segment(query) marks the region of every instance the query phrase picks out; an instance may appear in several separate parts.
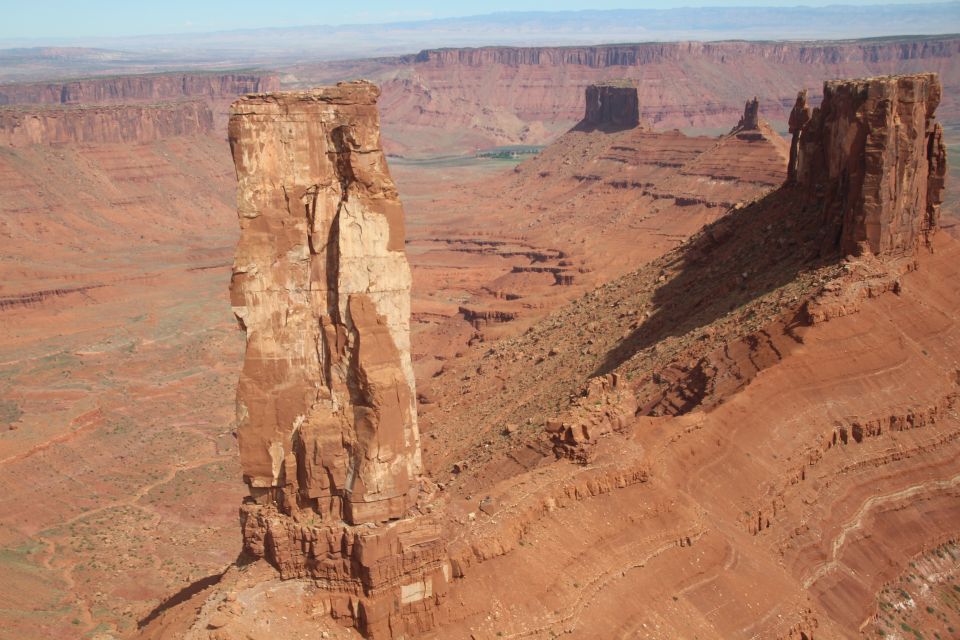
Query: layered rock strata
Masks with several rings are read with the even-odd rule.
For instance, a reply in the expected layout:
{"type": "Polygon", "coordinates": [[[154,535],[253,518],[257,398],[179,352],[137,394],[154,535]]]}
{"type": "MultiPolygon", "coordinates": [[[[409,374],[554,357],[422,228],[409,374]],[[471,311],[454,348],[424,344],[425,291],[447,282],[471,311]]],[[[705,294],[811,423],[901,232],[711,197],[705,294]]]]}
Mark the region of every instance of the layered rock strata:
{"type": "Polygon", "coordinates": [[[694,41],[613,45],[538,47],[489,47],[429,49],[395,59],[404,64],[421,64],[439,67],[461,66],[486,67],[491,65],[532,66],[564,65],[594,68],[645,66],[665,61],[678,62],[693,59],[704,59],[728,64],[732,58],[750,55],[768,58],[776,63],[833,64],[852,63],[864,61],[874,63],[903,60],[939,58],[955,54],[958,44],[954,36],[878,43],[874,40],[835,42],[779,42],[773,43],[753,41],[703,42],[694,41]]]}
{"type": "MultiPolygon", "coordinates": [[[[936,74],[911,75],[825,82],[823,102],[799,133],[796,181],[821,213],[828,240],[846,254],[858,254],[868,251],[880,257],[911,256],[922,246],[929,247],[939,219],[946,167],[946,156],[941,125],[933,117],[941,98],[941,85],[936,74]]],[[[804,113],[799,99],[794,113],[804,113]]]]}
{"type": "Polygon", "coordinates": [[[586,100],[585,115],[578,128],[586,129],[600,129],[619,130],[637,127],[640,121],[639,114],[639,103],[637,89],[635,82],[631,80],[619,80],[588,85],[585,94],[586,100]]]}
{"type": "Polygon", "coordinates": [[[33,145],[84,144],[103,143],[141,144],[177,136],[188,136],[211,133],[214,128],[214,116],[209,106],[199,99],[174,103],[151,105],[107,105],[47,108],[32,112],[16,107],[0,108],[0,145],[18,147],[33,145]]]}
{"type": "Polygon", "coordinates": [[[57,82],[18,83],[0,85],[0,105],[25,104],[70,104],[150,102],[180,99],[190,97],[213,99],[228,98],[249,93],[276,91],[280,88],[279,76],[244,73],[208,74],[174,74],[170,73],[117,76],[57,82]]]}
{"type": "Polygon", "coordinates": [[[349,617],[368,637],[393,637],[432,625],[432,610],[445,591],[447,571],[438,527],[412,513],[418,497],[421,461],[410,350],[410,272],[404,251],[403,210],[380,147],[377,86],[359,81],[311,91],[247,96],[233,104],[228,133],[239,182],[238,203],[241,231],[230,288],[234,312],[247,334],[247,349],[237,395],[240,462],[251,493],[241,511],[245,550],[274,564],[284,578],[310,577],[332,592],[331,612],[349,617]]]}

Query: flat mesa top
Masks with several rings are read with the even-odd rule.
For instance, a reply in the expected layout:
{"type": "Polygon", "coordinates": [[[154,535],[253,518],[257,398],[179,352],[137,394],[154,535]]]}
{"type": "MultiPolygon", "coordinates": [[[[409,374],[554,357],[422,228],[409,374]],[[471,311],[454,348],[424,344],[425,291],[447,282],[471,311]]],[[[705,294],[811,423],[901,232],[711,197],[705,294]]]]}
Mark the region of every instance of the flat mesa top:
{"type": "Polygon", "coordinates": [[[246,95],[233,102],[233,111],[242,110],[245,106],[262,105],[288,105],[300,103],[322,103],[340,105],[375,105],[380,94],[380,88],[371,82],[363,80],[338,83],[334,86],[319,87],[307,90],[285,91],[246,95]]]}
{"type": "Polygon", "coordinates": [[[834,80],[826,81],[824,87],[825,93],[842,93],[849,92],[862,93],[864,97],[871,96],[877,98],[888,97],[895,91],[899,91],[901,101],[912,102],[918,100],[927,100],[934,110],[940,101],[942,91],[938,74],[931,72],[911,74],[879,76],[845,80],[834,80]]]}
{"type": "Polygon", "coordinates": [[[920,81],[935,82],[939,83],[939,77],[937,73],[933,72],[921,72],[917,73],[894,75],[885,75],[859,78],[826,80],[825,85],[832,87],[848,85],[883,84],[888,84],[897,83],[903,81],[920,81]]]}
{"type": "Polygon", "coordinates": [[[624,78],[622,79],[613,79],[590,83],[594,86],[599,87],[604,87],[623,88],[628,89],[637,87],[636,82],[631,79],[624,78]]]}

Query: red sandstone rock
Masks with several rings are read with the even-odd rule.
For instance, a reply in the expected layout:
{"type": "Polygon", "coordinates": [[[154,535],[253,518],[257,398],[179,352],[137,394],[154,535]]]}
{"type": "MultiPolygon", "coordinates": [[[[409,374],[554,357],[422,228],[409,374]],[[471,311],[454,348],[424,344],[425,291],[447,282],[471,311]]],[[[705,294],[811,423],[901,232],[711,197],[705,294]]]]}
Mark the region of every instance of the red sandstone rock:
{"type": "Polygon", "coordinates": [[[941,87],[936,73],[825,82],[823,103],[800,133],[797,180],[821,212],[827,232],[845,254],[856,254],[866,249],[878,256],[910,256],[922,245],[929,247],[938,222],[946,165],[941,126],[935,121],[934,112],[941,99],[941,87]]]}
{"type": "Polygon", "coordinates": [[[587,86],[585,95],[586,99],[585,115],[578,128],[587,129],[600,129],[617,130],[635,128],[639,123],[639,104],[636,83],[631,80],[622,80],[592,84],[587,86]]]}
{"type": "Polygon", "coordinates": [[[18,107],[0,108],[0,145],[19,147],[31,145],[110,143],[140,144],[176,136],[189,136],[213,132],[214,118],[210,108],[204,101],[196,100],[169,104],[43,108],[37,111],[28,111],[18,107]]]}
{"type": "Polygon", "coordinates": [[[226,98],[249,93],[276,91],[280,88],[279,78],[274,75],[232,73],[228,74],[152,74],[119,76],[58,82],[21,83],[0,85],[0,105],[25,104],[69,104],[151,102],[179,99],[187,97],[226,98]]]}
{"type": "Polygon", "coordinates": [[[343,610],[368,637],[396,637],[408,629],[432,627],[432,609],[445,590],[446,569],[439,529],[422,518],[407,517],[417,498],[421,461],[409,340],[410,274],[404,251],[403,211],[380,146],[377,86],[359,81],[311,91],[248,96],[234,103],[228,131],[239,182],[238,208],[242,228],[230,291],[235,314],[247,333],[247,351],[237,394],[239,454],[251,495],[241,512],[246,551],[272,561],[284,578],[309,576],[324,581],[343,610]]]}
{"type": "Polygon", "coordinates": [[[241,463],[256,498],[282,491],[275,499],[286,514],[304,507],[323,517],[355,524],[400,518],[411,504],[420,467],[413,378],[409,357],[409,269],[403,250],[403,212],[380,149],[375,86],[366,84],[345,84],[321,91],[248,97],[235,103],[230,123],[230,138],[239,181],[240,241],[235,262],[231,293],[236,314],[248,332],[248,350],[239,390],[241,463]]]}
{"type": "MultiPolygon", "coordinates": [[[[297,68],[300,81],[373,76],[383,88],[383,118],[389,146],[398,152],[437,150],[451,132],[482,148],[500,144],[546,144],[584,116],[584,88],[603,79],[628,78],[638,82],[641,121],[649,121],[659,128],[686,127],[729,127],[741,115],[745,96],[763,96],[767,117],[786,121],[798,86],[820,87],[824,80],[838,77],[838,68],[849,77],[879,73],[914,73],[918,71],[938,71],[950,97],[955,94],[960,76],[960,40],[950,37],[832,42],[695,42],[567,47],[509,47],[431,50],[415,55],[359,62],[331,62],[297,68]]],[[[943,117],[957,115],[957,101],[945,100],[943,117]]],[[[819,104],[819,91],[811,90],[811,104],[819,104]]]]}
{"type": "Polygon", "coordinates": [[[755,130],[759,128],[759,100],[755,96],[752,100],[748,100],[745,104],[744,113],[737,125],[736,129],[743,130],[755,130]]]}

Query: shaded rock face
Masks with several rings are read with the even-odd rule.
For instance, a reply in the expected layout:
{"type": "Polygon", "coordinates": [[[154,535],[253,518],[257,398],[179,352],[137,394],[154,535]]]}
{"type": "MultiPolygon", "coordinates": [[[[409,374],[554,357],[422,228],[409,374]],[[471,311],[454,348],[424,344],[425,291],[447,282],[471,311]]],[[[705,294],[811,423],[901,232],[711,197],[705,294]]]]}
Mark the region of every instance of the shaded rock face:
{"type": "Polygon", "coordinates": [[[241,232],[231,283],[232,307],[247,336],[246,354],[237,394],[238,430],[241,464],[251,494],[240,511],[246,552],[269,560],[285,578],[311,577],[330,587],[332,613],[349,617],[368,637],[392,637],[406,630],[432,627],[434,611],[445,591],[447,568],[438,526],[421,517],[407,517],[418,496],[421,465],[409,332],[411,275],[404,251],[403,210],[380,147],[377,86],[362,82],[302,92],[253,95],[236,101],[231,110],[229,137],[239,183],[238,204],[241,232]]]}
{"type": "Polygon", "coordinates": [[[807,90],[804,89],[798,92],[795,104],[789,116],[788,123],[788,129],[791,136],[791,140],[790,153],[788,163],[788,172],[787,183],[791,184],[796,182],[798,154],[800,135],[803,128],[810,121],[812,114],[811,110],[807,103],[807,90]]]}
{"type": "MultiPolygon", "coordinates": [[[[825,82],[822,106],[813,111],[810,120],[799,132],[796,179],[821,211],[824,225],[836,246],[844,253],[858,255],[866,251],[881,257],[911,256],[922,246],[929,246],[938,225],[946,167],[946,153],[942,138],[942,126],[933,118],[941,96],[941,85],[935,73],[825,82]]],[[[791,120],[791,129],[804,118],[806,107],[799,98],[791,120]]]]}
{"type": "Polygon", "coordinates": [[[599,129],[614,131],[633,128],[639,125],[639,105],[637,89],[632,81],[590,84],[586,89],[586,105],[584,118],[577,128],[582,130],[599,129]]]}
{"type": "Polygon", "coordinates": [[[744,113],[738,123],[736,128],[742,130],[755,130],[759,129],[759,100],[755,96],[752,100],[748,100],[745,104],[744,113]]]}

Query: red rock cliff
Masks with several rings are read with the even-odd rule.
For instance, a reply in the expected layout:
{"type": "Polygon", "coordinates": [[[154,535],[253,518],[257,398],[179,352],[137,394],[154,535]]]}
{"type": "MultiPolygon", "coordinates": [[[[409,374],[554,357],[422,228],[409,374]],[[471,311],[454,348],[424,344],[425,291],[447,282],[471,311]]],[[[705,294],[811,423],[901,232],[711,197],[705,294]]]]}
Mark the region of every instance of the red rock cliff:
{"type": "Polygon", "coordinates": [[[724,62],[731,56],[761,57],[778,63],[833,64],[865,62],[876,63],[890,61],[948,57],[956,55],[960,47],[960,40],[945,36],[941,39],[927,39],[904,43],[870,42],[842,44],[737,42],[687,42],[555,47],[493,47],[434,49],[401,58],[404,62],[437,66],[534,65],[572,65],[596,68],[615,66],[635,66],[695,58],[724,62]]]}
{"type": "Polygon", "coordinates": [[[0,108],[0,145],[20,147],[36,144],[145,143],[174,136],[185,136],[208,133],[213,130],[214,120],[210,107],[204,101],[185,101],[176,103],[155,105],[116,105],[45,108],[31,112],[17,107],[0,108]]]}
{"type": "Polygon", "coordinates": [[[246,551],[271,561],[285,578],[310,576],[330,585],[332,610],[351,617],[369,637],[397,637],[406,628],[428,628],[449,574],[436,526],[410,513],[418,497],[421,463],[410,349],[410,272],[404,251],[403,211],[380,145],[377,86],[367,83],[346,83],[312,91],[249,96],[234,103],[228,131],[239,183],[238,206],[241,228],[231,287],[233,308],[247,335],[246,355],[237,393],[239,452],[250,495],[241,512],[246,551]]]}
{"type": "MultiPolygon", "coordinates": [[[[796,180],[820,209],[824,224],[843,253],[855,255],[866,250],[878,256],[910,256],[921,246],[929,246],[938,224],[946,166],[946,153],[942,138],[942,128],[933,116],[941,97],[941,85],[936,73],[825,82],[823,102],[799,133],[796,180]]],[[[801,96],[794,112],[801,113],[806,109],[801,96]]]]}
{"type": "Polygon", "coordinates": [[[157,74],[118,76],[58,82],[24,83],[0,85],[0,104],[58,104],[151,102],[173,100],[187,97],[228,98],[244,94],[279,90],[279,78],[274,75],[233,73],[229,74],[157,74]]]}

